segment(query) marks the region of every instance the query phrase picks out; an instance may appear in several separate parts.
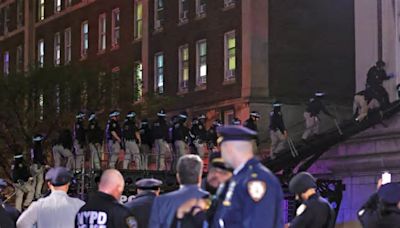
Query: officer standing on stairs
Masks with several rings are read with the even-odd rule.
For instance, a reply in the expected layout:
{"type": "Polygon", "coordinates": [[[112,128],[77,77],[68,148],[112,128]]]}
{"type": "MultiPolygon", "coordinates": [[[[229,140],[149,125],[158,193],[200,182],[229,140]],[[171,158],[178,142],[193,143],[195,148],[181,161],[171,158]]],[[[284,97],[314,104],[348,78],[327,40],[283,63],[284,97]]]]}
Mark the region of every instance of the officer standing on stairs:
{"type": "Polygon", "coordinates": [[[316,190],[317,186],[314,177],[310,174],[306,172],[301,172],[292,178],[289,184],[289,188],[290,192],[294,193],[297,200],[301,200],[302,204],[298,207],[296,213],[296,217],[292,221],[289,226],[291,228],[306,227],[310,227],[333,228],[335,225],[335,221],[336,217],[334,212],[328,201],[319,196],[316,190]]]}
{"type": "Polygon", "coordinates": [[[325,93],[321,92],[316,92],[313,98],[310,99],[307,105],[306,111],[304,112],[304,116],[306,124],[306,128],[302,136],[303,141],[307,140],[310,136],[317,135],[319,134],[319,130],[320,122],[319,115],[321,111],[332,118],[335,118],[326,108],[322,101],[322,100],[325,96],[325,93]]]}
{"type": "Polygon", "coordinates": [[[142,143],[141,142],[140,149],[141,157],[142,159],[143,169],[146,170],[148,169],[148,159],[151,153],[153,142],[151,129],[149,125],[149,123],[147,119],[142,119],[141,121],[141,125],[140,130],[139,130],[142,143]]]}
{"type": "Polygon", "coordinates": [[[183,112],[179,114],[177,123],[175,123],[173,130],[173,140],[177,157],[176,156],[176,161],[182,156],[186,154],[188,154],[188,147],[187,143],[190,136],[189,131],[191,131],[187,128],[186,124],[187,118],[188,117],[186,112],[183,112]]]}
{"type": "Polygon", "coordinates": [[[14,158],[14,162],[12,166],[12,175],[16,193],[15,206],[17,210],[22,211],[23,207],[26,208],[30,205],[34,197],[35,192],[33,184],[33,179],[25,160],[24,159],[21,146],[16,144],[11,148],[15,154],[14,158]],[[23,200],[25,194],[26,196],[25,201],[23,200]]]}
{"type": "Polygon", "coordinates": [[[41,134],[36,134],[33,138],[33,146],[31,149],[31,159],[32,163],[31,165],[31,169],[33,176],[33,184],[35,191],[35,199],[39,199],[41,197],[43,184],[44,182],[44,172],[46,163],[45,161],[45,157],[43,153],[42,142],[44,138],[41,134]]]}
{"type": "Polygon", "coordinates": [[[110,155],[109,162],[109,166],[110,168],[114,168],[116,163],[118,159],[121,148],[122,143],[122,137],[120,125],[119,126],[118,120],[120,113],[119,111],[115,110],[113,110],[109,115],[110,118],[107,124],[106,129],[106,138],[108,147],[108,151],[110,155]]]}
{"type": "Polygon", "coordinates": [[[217,129],[218,127],[222,126],[222,121],[218,119],[216,120],[214,120],[211,127],[208,130],[207,134],[208,144],[208,148],[213,151],[216,150],[217,150],[218,143],[217,142],[218,138],[217,129]]]}
{"type": "Polygon", "coordinates": [[[170,153],[169,145],[167,139],[168,141],[169,135],[169,127],[165,119],[166,115],[166,113],[164,109],[159,109],[161,110],[157,113],[158,119],[153,123],[152,134],[154,141],[155,150],[156,154],[156,164],[157,170],[165,170],[165,157],[167,153],[170,153]]]}
{"type": "Polygon", "coordinates": [[[89,122],[86,137],[87,135],[87,139],[89,146],[89,147],[91,154],[91,168],[94,169],[99,170],[101,167],[101,159],[102,155],[101,152],[103,140],[103,132],[98,123],[95,113],[91,113],[89,117],[89,122]]]}
{"type": "MultiPolygon", "coordinates": [[[[244,126],[258,133],[258,129],[257,124],[258,121],[261,117],[260,113],[256,111],[252,111],[250,114],[250,118],[249,119],[245,121],[244,126]]],[[[257,147],[259,144],[259,139],[258,136],[256,141],[257,147]]]]}
{"type": "Polygon", "coordinates": [[[75,168],[75,164],[73,155],[72,151],[73,143],[72,138],[72,134],[70,130],[65,128],[60,130],[58,137],[55,142],[52,148],[53,155],[54,161],[54,166],[56,167],[61,166],[62,160],[62,158],[66,158],[67,160],[65,167],[70,170],[72,170],[75,168]]]}
{"type": "Polygon", "coordinates": [[[75,167],[76,171],[79,171],[83,169],[85,159],[85,155],[84,150],[85,152],[86,138],[86,130],[84,126],[84,122],[85,115],[84,113],[80,111],[76,116],[76,122],[74,128],[74,139],[75,159],[75,167]]]}
{"type": "Polygon", "coordinates": [[[197,125],[193,125],[191,129],[191,133],[195,136],[193,143],[197,151],[198,155],[202,158],[204,158],[205,154],[207,138],[207,131],[205,126],[206,116],[203,114],[202,114],[197,117],[198,121],[197,125]]]}
{"type": "Polygon", "coordinates": [[[123,125],[123,137],[125,145],[125,157],[123,163],[123,169],[128,169],[133,157],[135,161],[136,169],[141,170],[143,169],[143,165],[142,165],[140,157],[140,153],[138,143],[140,146],[141,142],[141,139],[139,130],[136,125],[135,121],[136,113],[132,111],[131,111],[127,113],[125,121],[123,125]]]}
{"type": "Polygon", "coordinates": [[[281,110],[282,103],[278,102],[280,101],[275,101],[272,106],[273,106],[273,110],[270,113],[270,126],[269,124],[271,143],[271,158],[274,159],[277,154],[283,149],[284,149],[284,145],[288,136],[287,130],[284,123],[283,118],[283,116],[281,110]]]}

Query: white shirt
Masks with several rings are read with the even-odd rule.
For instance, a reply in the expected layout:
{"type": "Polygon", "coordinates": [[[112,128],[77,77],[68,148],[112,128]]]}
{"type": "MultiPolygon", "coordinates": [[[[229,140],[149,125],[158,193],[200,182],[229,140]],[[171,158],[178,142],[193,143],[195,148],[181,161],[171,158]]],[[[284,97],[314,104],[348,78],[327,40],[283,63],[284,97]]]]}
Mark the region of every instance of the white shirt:
{"type": "Polygon", "coordinates": [[[69,197],[64,191],[53,191],[49,196],[32,203],[27,210],[22,213],[17,222],[17,228],[31,228],[35,223],[37,228],[70,228],[75,226],[75,217],[80,208],[86,203],[80,199],[69,197]]]}

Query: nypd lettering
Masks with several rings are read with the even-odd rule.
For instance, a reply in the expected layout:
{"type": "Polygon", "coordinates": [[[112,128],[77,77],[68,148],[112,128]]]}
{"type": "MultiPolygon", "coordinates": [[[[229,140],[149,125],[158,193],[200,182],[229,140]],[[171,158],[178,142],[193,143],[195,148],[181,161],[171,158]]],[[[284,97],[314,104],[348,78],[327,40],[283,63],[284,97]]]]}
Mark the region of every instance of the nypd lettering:
{"type": "Polygon", "coordinates": [[[105,212],[99,211],[85,211],[77,214],[77,219],[78,227],[81,228],[106,228],[107,226],[107,219],[108,221],[107,215],[105,212]]]}

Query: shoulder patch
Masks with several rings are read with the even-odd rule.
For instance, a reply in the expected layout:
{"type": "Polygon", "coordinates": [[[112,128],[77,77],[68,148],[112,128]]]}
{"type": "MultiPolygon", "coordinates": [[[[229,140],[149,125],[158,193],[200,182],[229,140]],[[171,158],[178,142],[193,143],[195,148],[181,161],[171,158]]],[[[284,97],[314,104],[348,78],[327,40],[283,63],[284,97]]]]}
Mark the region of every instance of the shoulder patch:
{"type": "Polygon", "coordinates": [[[130,216],[126,218],[126,223],[129,228],[137,228],[138,226],[137,222],[135,218],[136,217],[130,216]]]}
{"type": "Polygon", "coordinates": [[[113,123],[112,126],[114,128],[117,126],[116,123],[113,123]]]}
{"type": "Polygon", "coordinates": [[[267,187],[266,183],[264,181],[256,180],[251,180],[253,181],[249,181],[247,185],[248,192],[253,201],[258,202],[264,197],[266,193],[267,187]]]}
{"type": "Polygon", "coordinates": [[[304,212],[307,208],[308,207],[304,204],[302,204],[297,208],[296,212],[296,216],[299,216],[304,213],[304,212]]]}

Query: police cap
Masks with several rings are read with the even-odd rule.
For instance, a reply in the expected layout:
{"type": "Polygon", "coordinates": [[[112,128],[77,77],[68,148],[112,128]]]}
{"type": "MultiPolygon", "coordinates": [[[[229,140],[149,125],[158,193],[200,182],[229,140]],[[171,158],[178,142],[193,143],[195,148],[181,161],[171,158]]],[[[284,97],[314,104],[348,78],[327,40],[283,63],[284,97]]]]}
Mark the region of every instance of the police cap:
{"type": "Polygon", "coordinates": [[[252,116],[256,118],[260,118],[261,116],[259,112],[257,111],[252,111],[250,114],[250,116],[252,116]]]}
{"type": "Polygon", "coordinates": [[[383,202],[390,204],[396,204],[400,202],[400,184],[398,183],[388,183],[386,184],[381,186],[378,191],[378,195],[383,202]]]}
{"type": "Polygon", "coordinates": [[[73,176],[72,175],[65,167],[54,167],[56,168],[52,168],[47,172],[45,176],[45,180],[50,182],[53,186],[62,186],[67,184],[71,182],[73,176]]]}
{"type": "Polygon", "coordinates": [[[136,113],[133,111],[131,111],[127,113],[126,118],[132,118],[136,117],[136,113]]]}
{"type": "Polygon", "coordinates": [[[213,121],[213,125],[216,126],[222,126],[223,125],[221,120],[220,119],[216,119],[218,120],[213,121]]]}
{"type": "Polygon", "coordinates": [[[120,115],[120,112],[118,110],[114,110],[109,113],[109,117],[115,117],[120,115]]]}
{"type": "Polygon", "coordinates": [[[281,107],[282,105],[283,104],[279,101],[275,101],[274,103],[273,101],[273,105],[272,103],[273,108],[281,107]]]}
{"type": "Polygon", "coordinates": [[[202,114],[198,116],[198,120],[205,119],[206,119],[206,116],[203,114],[202,114]]]}
{"type": "Polygon", "coordinates": [[[317,93],[316,91],[314,95],[316,96],[314,97],[324,97],[326,94],[325,93],[321,91],[317,91],[317,93]]]}
{"type": "Polygon", "coordinates": [[[164,109],[162,107],[162,110],[161,108],[157,114],[157,116],[161,117],[165,117],[166,115],[166,113],[164,109]]]}
{"type": "Polygon", "coordinates": [[[76,115],[76,119],[81,119],[85,117],[85,113],[81,111],[79,111],[76,115]]]}
{"type": "Polygon", "coordinates": [[[145,179],[137,180],[135,184],[138,189],[145,190],[155,190],[159,189],[163,182],[157,179],[151,178],[143,178],[145,179]]]}
{"type": "Polygon", "coordinates": [[[90,114],[88,120],[91,121],[95,119],[96,118],[96,114],[93,112],[91,113],[90,114]]]}
{"type": "Polygon", "coordinates": [[[225,126],[217,127],[217,131],[221,136],[218,140],[220,144],[221,143],[225,141],[248,141],[255,140],[257,136],[257,132],[243,126],[229,125],[225,126]]]}
{"type": "Polygon", "coordinates": [[[300,172],[291,179],[289,183],[289,191],[295,194],[300,194],[305,192],[309,189],[313,188],[317,188],[316,182],[315,179],[310,173],[306,172],[300,172]]]}
{"type": "Polygon", "coordinates": [[[32,138],[33,142],[39,142],[43,140],[44,138],[41,134],[37,134],[32,138]]]}
{"type": "Polygon", "coordinates": [[[214,152],[209,155],[209,162],[210,168],[219,168],[224,170],[228,170],[231,171],[231,169],[227,168],[221,155],[221,152],[214,152]]]}
{"type": "Polygon", "coordinates": [[[188,117],[188,115],[186,111],[181,112],[178,116],[179,118],[183,119],[187,119],[188,117]]]}
{"type": "Polygon", "coordinates": [[[232,121],[232,123],[231,121],[232,125],[241,125],[241,120],[239,118],[235,117],[232,121]]]}

